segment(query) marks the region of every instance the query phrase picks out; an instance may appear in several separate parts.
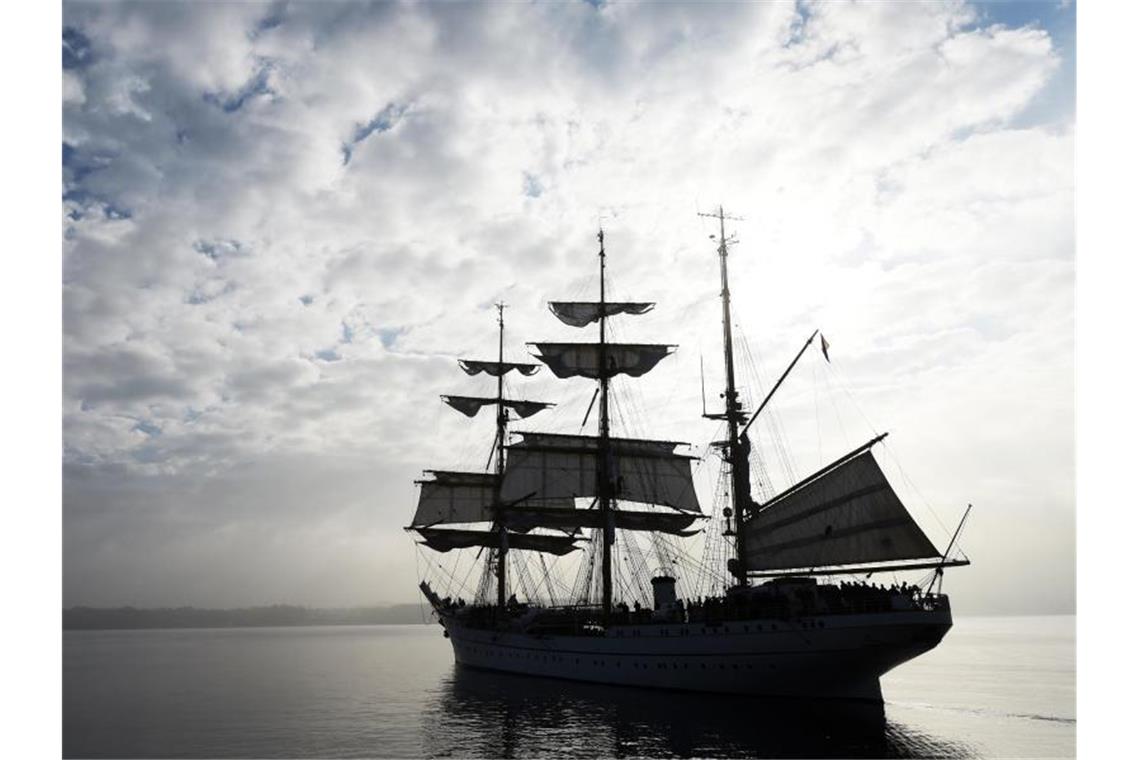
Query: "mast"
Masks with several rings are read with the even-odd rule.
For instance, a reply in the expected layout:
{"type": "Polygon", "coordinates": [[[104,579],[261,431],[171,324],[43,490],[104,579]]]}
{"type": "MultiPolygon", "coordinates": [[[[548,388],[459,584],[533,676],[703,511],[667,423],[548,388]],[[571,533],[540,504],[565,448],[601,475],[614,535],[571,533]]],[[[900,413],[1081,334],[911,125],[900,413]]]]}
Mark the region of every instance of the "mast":
{"type": "Polygon", "coordinates": [[[604,246],[604,231],[600,228],[598,233],[600,278],[599,333],[599,415],[598,500],[602,521],[603,539],[602,548],[603,610],[603,622],[608,622],[612,609],[612,567],[611,546],[614,532],[611,523],[611,483],[609,441],[609,384],[606,345],[605,251],[604,246]]]}
{"type": "Polygon", "coordinates": [[[729,467],[732,510],[736,560],[730,569],[737,580],[737,585],[748,586],[747,574],[743,569],[743,560],[745,556],[745,532],[743,528],[747,513],[746,507],[750,499],[750,488],[746,446],[740,436],[740,427],[746,418],[739,401],[735,378],[731,313],[731,300],[727,268],[728,246],[724,224],[726,216],[722,205],[715,214],[699,214],[719,219],[720,239],[719,247],[722,312],[722,324],[725,370],[725,411],[723,417],[727,423],[727,440],[723,443],[725,460],[729,467]]]}
{"type": "MultiPolygon", "coordinates": [[[[602,589],[602,621],[611,619],[614,601],[613,548],[617,526],[632,527],[638,519],[616,509],[615,499],[670,506],[680,511],[701,512],[691,488],[687,459],[674,453],[677,443],[611,437],[610,382],[618,373],[641,378],[677,347],[669,344],[615,343],[608,338],[607,327],[610,316],[647,314],[656,304],[649,302],[607,302],[606,293],[604,230],[598,230],[599,301],[551,301],[548,308],[564,324],[582,329],[599,322],[597,342],[534,342],[535,356],[559,378],[588,378],[597,383],[598,436],[568,436],[543,433],[523,433],[524,441],[509,446],[502,498],[507,501],[538,496],[539,507],[544,499],[560,501],[582,497],[596,499],[588,524],[575,517],[572,527],[591,526],[593,540],[601,539],[602,589]],[[616,485],[618,473],[644,462],[652,462],[651,471],[655,473],[653,488],[637,480],[616,485]],[[547,471],[561,473],[554,479],[545,478],[547,471]],[[546,446],[556,438],[561,443],[552,449],[546,446]],[[575,487],[567,492],[565,484],[574,481],[575,487]]],[[[663,523],[640,522],[633,529],[658,530],[663,523]]],[[[587,575],[593,582],[596,544],[587,575]]]]}
{"type": "MultiPolygon", "coordinates": [[[[417,531],[423,539],[422,544],[440,552],[472,547],[487,549],[485,569],[497,578],[497,605],[501,608],[506,605],[507,553],[511,547],[521,550],[564,554],[575,549],[572,542],[556,536],[527,536],[527,529],[513,533],[509,511],[513,504],[503,498],[506,467],[507,427],[512,412],[520,419],[528,418],[554,404],[518,398],[508,398],[505,394],[505,376],[512,371],[528,377],[539,371],[538,363],[504,361],[504,302],[495,303],[498,314],[499,337],[497,361],[458,359],[459,366],[468,377],[483,374],[496,378],[496,393],[492,396],[440,395],[447,405],[469,418],[474,418],[483,407],[494,407],[496,414],[496,437],[485,467],[479,472],[427,470],[431,478],[416,481],[421,487],[419,501],[409,529],[417,531]],[[452,529],[441,526],[460,523],[487,523],[489,527],[480,529],[452,529]],[[494,471],[488,471],[494,459],[494,471]]],[[[480,595],[488,591],[480,585],[480,595]]]]}
{"type": "MultiPolygon", "coordinates": [[[[497,600],[499,608],[506,608],[506,556],[508,549],[507,529],[502,514],[502,505],[501,490],[505,459],[504,447],[506,438],[507,418],[507,408],[504,404],[504,373],[500,373],[497,378],[496,419],[497,430],[496,443],[497,448],[495,470],[496,478],[495,501],[495,512],[498,519],[499,547],[496,554],[497,600]]],[[[504,323],[503,316],[504,302],[497,302],[499,331],[498,362],[502,366],[504,347],[504,323]]]]}

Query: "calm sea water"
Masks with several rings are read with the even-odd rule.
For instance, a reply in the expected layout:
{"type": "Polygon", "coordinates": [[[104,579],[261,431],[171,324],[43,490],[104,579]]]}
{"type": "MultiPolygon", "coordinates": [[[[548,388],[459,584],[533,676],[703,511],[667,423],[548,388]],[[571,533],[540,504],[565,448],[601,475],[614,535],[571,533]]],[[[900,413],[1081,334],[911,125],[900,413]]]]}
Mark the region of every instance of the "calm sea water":
{"type": "Polygon", "coordinates": [[[383,626],[144,631],[65,632],[63,650],[63,748],[65,757],[633,757],[1072,757],[1075,753],[1075,618],[961,618],[940,647],[883,678],[884,708],[740,699],[645,691],[468,671],[457,667],[438,626],[383,626]]]}

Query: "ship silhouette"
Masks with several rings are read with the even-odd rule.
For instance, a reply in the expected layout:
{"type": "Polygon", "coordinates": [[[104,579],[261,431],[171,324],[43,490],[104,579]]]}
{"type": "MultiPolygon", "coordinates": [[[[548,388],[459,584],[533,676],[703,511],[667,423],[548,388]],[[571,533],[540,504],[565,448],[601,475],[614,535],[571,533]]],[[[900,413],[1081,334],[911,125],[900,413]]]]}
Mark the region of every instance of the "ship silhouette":
{"type": "Polygon", "coordinates": [[[943,568],[969,563],[950,556],[962,523],[943,552],[937,549],[908,512],[877,463],[873,450],[887,434],[879,435],[783,491],[757,502],[753,497],[749,429],[818,334],[814,332],[756,410],[746,412],[736,381],[725,218],[718,210],[724,373],[723,410],[703,415],[720,423],[724,436],[709,447],[720,462],[725,505],[721,520],[707,517],[698,500],[687,443],[612,436],[612,380],[619,375],[637,378],[655,369],[676,346],[611,341],[609,321],[648,313],[655,303],[607,300],[605,235],[598,231],[599,300],[549,302],[550,312],[566,326],[598,330],[596,342],[532,342],[534,362],[504,362],[503,311],[500,303],[498,360],[458,360],[465,373],[497,378],[496,396],[443,395],[444,403],[473,419],[484,406],[496,413],[495,446],[486,472],[427,471],[410,529],[430,552],[476,549],[482,580],[472,601],[442,596],[425,580],[419,584],[462,667],[634,687],[777,697],[835,698],[882,701],[879,679],[885,672],[937,646],[952,626],[951,602],[941,589],[943,568]],[[544,366],[558,378],[591,380],[597,385],[586,415],[596,409],[597,435],[508,431],[511,421],[533,417],[554,404],[504,396],[504,378],[511,372],[532,376],[544,366]],[[650,573],[639,543],[643,537],[656,547],[708,528],[729,556],[713,571],[715,593],[680,599],[675,565],[650,573]],[[557,600],[543,555],[582,556],[570,598],[557,600]],[[931,570],[929,583],[883,587],[865,582],[876,573],[931,570]],[[536,553],[549,592],[544,600],[524,564],[511,573],[514,553],[536,553]],[[652,598],[642,607],[637,577],[649,576],[652,598]],[[619,545],[629,567],[614,563],[619,545]]]}

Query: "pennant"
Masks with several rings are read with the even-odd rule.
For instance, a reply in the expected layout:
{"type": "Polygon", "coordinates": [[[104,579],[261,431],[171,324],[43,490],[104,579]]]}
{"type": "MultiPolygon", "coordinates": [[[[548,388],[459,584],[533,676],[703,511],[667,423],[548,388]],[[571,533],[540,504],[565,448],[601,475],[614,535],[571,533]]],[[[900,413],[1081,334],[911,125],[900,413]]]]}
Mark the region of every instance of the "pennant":
{"type": "Polygon", "coordinates": [[[829,352],[828,354],[829,344],[821,332],[820,336],[821,340],[821,345],[822,351],[826,361],[830,364],[829,352]]]}

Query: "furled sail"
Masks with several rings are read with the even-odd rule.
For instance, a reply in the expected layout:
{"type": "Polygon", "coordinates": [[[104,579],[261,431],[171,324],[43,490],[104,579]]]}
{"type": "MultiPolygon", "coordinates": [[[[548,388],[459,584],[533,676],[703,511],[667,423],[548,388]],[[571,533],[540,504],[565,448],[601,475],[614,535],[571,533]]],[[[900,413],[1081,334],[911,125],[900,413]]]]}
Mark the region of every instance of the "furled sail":
{"type": "MultiPolygon", "coordinates": [[[[550,508],[544,507],[510,507],[504,509],[504,524],[512,530],[525,532],[539,527],[564,530],[586,528],[599,529],[603,527],[603,514],[597,509],[550,508]]],[[[613,510],[611,514],[615,529],[662,532],[680,536],[694,535],[698,531],[687,530],[700,515],[689,513],[678,513],[623,510],[613,510]]]]}
{"type": "MultiPolygon", "coordinates": [[[[542,433],[522,433],[522,440],[507,447],[507,460],[503,478],[502,499],[508,504],[525,500],[526,506],[548,506],[552,499],[564,504],[566,499],[578,497],[590,498],[597,497],[598,437],[542,433]]],[[[678,442],[615,438],[610,438],[611,472],[615,482],[613,497],[618,500],[667,506],[683,512],[701,513],[692,478],[691,464],[693,457],[676,453],[678,442]]]]}
{"type": "MultiPolygon", "coordinates": [[[[579,377],[598,379],[601,350],[601,343],[534,343],[535,348],[540,352],[537,358],[546,364],[558,378],[579,377]]],[[[605,347],[607,366],[606,377],[612,377],[622,373],[637,378],[647,373],[675,349],[675,345],[651,344],[635,344],[607,343],[605,347]]]]}
{"type": "Polygon", "coordinates": [[[529,417],[544,409],[554,406],[553,403],[540,402],[520,400],[507,400],[503,403],[516,413],[521,420],[529,417]]]}
{"type": "MultiPolygon", "coordinates": [[[[494,397],[477,397],[450,395],[442,395],[441,397],[445,403],[469,417],[474,417],[482,407],[496,404],[498,400],[494,397]]],[[[520,419],[529,417],[544,409],[552,407],[552,403],[518,400],[505,400],[504,405],[516,413],[520,419]]]]}
{"type": "MultiPolygon", "coordinates": [[[[549,308],[563,323],[576,327],[584,327],[600,319],[603,312],[601,302],[549,302],[549,308]]],[[[645,314],[656,305],[651,302],[605,302],[604,307],[604,313],[607,317],[623,313],[635,315],[645,314]]]]}
{"type": "Polygon", "coordinates": [[[518,363],[459,359],[459,365],[469,375],[476,375],[482,372],[495,377],[503,376],[513,370],[527,376],[535,374],[539,370],[539,365],[532,363],[518,363]]]}
{"type": "Polygon", "coordinates": [[[474,417],[483,406],[494,404],[497,400],[495,398],[473,397],[449,395],[441,395],[441,399],[450,406],[468,417],[474,417]]]}
{"type": "Polygon", "coordinates": [[[418,505],[412,522],[413,526],[427,526],[444,523],[466,523],[490,521],[494,519],[492,506],[495,496],[496,476],[492,473],[480,473],[432,471],[433,479],[417,481],[421,487],[418,505]]]}
{"type": "Polygon", "coordinates": [[[867,446],[861,452],[843,459],[768,501],[744,525],[746,544],[745,567],[751,571],[847,566],[896,560],[934,559],[941,555],[906,510],[879,467],[867,446]]]}
{"type": "MultiPolygon", "coordinates": [[[[458,548],[480,547],[499,548],[501,536],[498,530],[487,531],[431,528],[416,528],[428,547],[440,552],[446,552],[458,548]]],[[[581,537],[567,536],[507,533],[508,548],[515,549],[539,551],[559,555],[564,555],[579,548],[573,544],[581,537]]]]}

